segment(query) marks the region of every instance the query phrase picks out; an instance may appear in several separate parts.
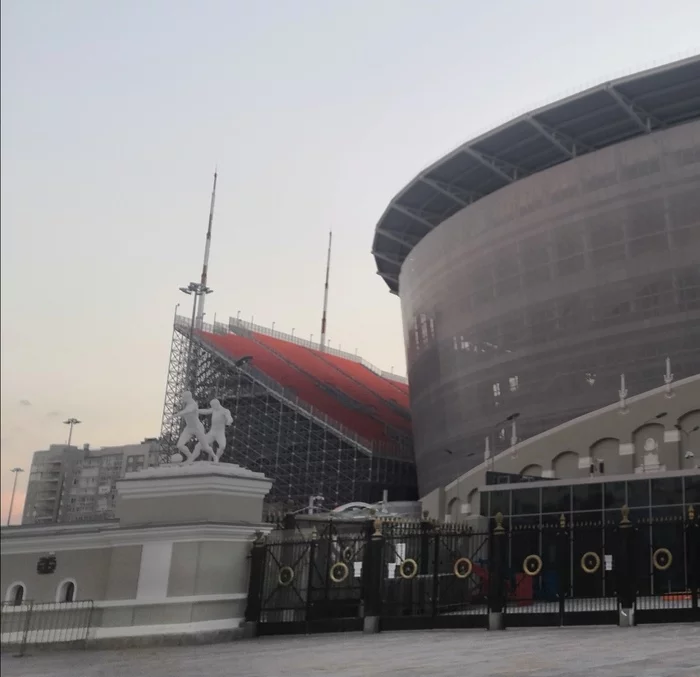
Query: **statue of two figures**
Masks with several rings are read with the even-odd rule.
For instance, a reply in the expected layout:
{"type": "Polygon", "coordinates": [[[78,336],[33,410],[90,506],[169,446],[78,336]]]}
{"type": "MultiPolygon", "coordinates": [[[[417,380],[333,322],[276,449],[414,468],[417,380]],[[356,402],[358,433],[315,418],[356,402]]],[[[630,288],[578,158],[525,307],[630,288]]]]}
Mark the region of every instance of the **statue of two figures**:
{"type": "Polygon", "coordinates": [[[199,409],[198,405],[190,391],[185,391],[182,395],[183,408],[176,414],[185,421],[185,426],[178,440],[177,447],[183,456],[184,464],[191,464],[199,457],[202,450],[209,455],[211,461],[216,463],[220,461],[226,447],[226,439],[225,428],[232,423],[233,419],[229,410],[223,407],[217,398],[211,400],[209,409],[199,409]],[[209,431],[206,431],[199,417],[201,415],[211,415],[211,423],[209,431]],[[186,445],[194,437],[198,441],[191,453],[186,445]],[[218,447],[214,452],[214,443],[218,447]]]}

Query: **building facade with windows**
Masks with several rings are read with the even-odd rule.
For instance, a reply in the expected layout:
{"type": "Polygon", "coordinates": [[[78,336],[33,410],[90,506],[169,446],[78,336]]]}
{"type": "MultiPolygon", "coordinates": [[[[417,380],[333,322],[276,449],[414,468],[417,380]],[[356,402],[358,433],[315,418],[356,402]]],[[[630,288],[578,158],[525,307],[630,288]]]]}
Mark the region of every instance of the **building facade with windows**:
{"type": "Polygon", "coordinates": [[[93,449],[86,445],[82,448],[51,444],[49,450],[34,452],[22,520],[22,524],[42,524],[87,521],[113,520],[115,514],[116,482],[126,473],[157,465],[159,461],[159,447],[157,439],[146,439],[143,443],[93,449]]]}
{"type": "Polygon", "coordinates": [[[376,229],[373,249],[379,274],[401,299],[419,489],[422,497],[480,463],[485,445],[498,452],[511,446],[511,429],[505,420],[517,413],[517,440],[528,439],[609,404],[621,390],[626,398],[655,388],[666,378],[679,380],[700,372],[700,59],[695,57],[599,86],[516,119],[460,147],[424,171],[392,200],[376,229]]]}
{"type": "MultiPolygon", "coordinates": [[[[481,454],[477,464],[453,480],[425,495],[422,500],[423,507],[433,518],[453,522],[490,517],[497,512],[512,514],[510,507],[499,504],[494,508],[485,502],[484,493],[494,491],[493,486],[503,483],[526,488],[532,482],[568,482],[623,481],[629,476],[661,481],[671,473],[685,472],[700,478],[700,374],[661,386],[641,394],[609,404],[516,444],[497,454],[481,454]]],[[[696,500],[695,494],[688,494],[689,501],[685,508],[696,500]]],[[[570,509],[582,510],[581,505],[570,509]]]]}

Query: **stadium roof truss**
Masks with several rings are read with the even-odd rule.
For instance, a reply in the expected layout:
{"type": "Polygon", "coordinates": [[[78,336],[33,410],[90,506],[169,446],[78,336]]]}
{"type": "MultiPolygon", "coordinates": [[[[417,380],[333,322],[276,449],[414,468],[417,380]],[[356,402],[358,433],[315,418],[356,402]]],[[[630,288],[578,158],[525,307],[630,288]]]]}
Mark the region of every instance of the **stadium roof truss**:
{"type": "Polygon", "coordinates": [[[629,139],[700,118],[700,56],[694,56],[674,63],[603,84],[519,117],[459,147],[423,171],[392,200],[376,227],[372,251],[377,265],[377,272],[386,282],[392,293],[398,293],[401,266],[413,248],[428,233],[454,214],[478,200],[518,180],[574,158],[629,139]]]}

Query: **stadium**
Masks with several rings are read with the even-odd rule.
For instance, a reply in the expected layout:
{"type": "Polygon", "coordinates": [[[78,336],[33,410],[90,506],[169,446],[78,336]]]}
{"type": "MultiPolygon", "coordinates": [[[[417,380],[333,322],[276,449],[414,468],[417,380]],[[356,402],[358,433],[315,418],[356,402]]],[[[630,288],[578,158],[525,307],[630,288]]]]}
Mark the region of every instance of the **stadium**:
{"type": "Polygon", "coordinates": [[[333,507],[354,501],[374,503],[382,499],[385,489],[391,501],[416,500],[417,493],[406,379],[381,371],[357,356],[233,318],[226,324],[198,325],[183,317],[175,317],[164,408],[161,438],[165,456],[172,454],[182,426],[178,416],[182,391],[190,389],[201,406],[216,396],[231,413],[234,421],[227,431],[227,449],[222,459],[265,474],[275,480],[266,506],[270,512],[294,511],[309,505],[333,507]]]}
{"type": "Polygon", "coordinates": [[[502,467],[510,473],[554,477],[588,473],[600,437],[615,438],[615,458],[630,458],[629,466],[615,462],[619,472],[635,473],[635,444],[673,448],[673,458],[664,467],[682,470],[684,461],[675,457],[676,443],[699,450],[700,397],[695,376],[700,375],[700,57],[694,57],[603,84],[521,116],[461,146],[420,173],[390,203],[375,229],[373,248],[378,273],[401,301],[419,496],[454,488],[455,479],[519,444],[519,459],[502,467]],[[569,453],[585,436],[586,441],[571,464],[557,463],[554,453],[569,453]],[[660,431],[637,436],[639,426],[662,418],[660,431]],[[683,383],[683,406],[663,384],[683,383]],[[560,445],[554,450],[545,439],[549,431],[557,431],[560,445]],[[627,402],[645,393],[627,418],[616,415],[630,411],[627,402]],[[587,421],[588,429],[567,428],[572,421],[587,421]],[[612,407],[617,418],[606,421],[612,407]],[[593,411],[603,418],[590,420],[593,411]]]}
{"type": "MultiPolygon", "coordinates": [[[[171,455],[182,423],[176,416],[182,391],[189,388],[201,404],[216,396],[233,415],[224,459],[264,473],[275,480],[268,509],[295,512],[311,504],[331,508],[351,502],[376,503],[388,492],[389,501],[423,500],[423,508],[438,518],[481,507],[477,495],[499,458],[499,471],[516,477],[573,478],[588,474],[594,458],[610,472],[628,473],[644,466],[642,451],[630,454],[629,446],[656,438],[660,448],[678,443],[685,453],[700,449],[700,398],[693,377],[700,377],[700,60],[699,56],[601,85],[518,118],[465,144],[424,170],[392,200],[376,227],[372,249],[378,273],[401,302],[408,380],[380,370],[356,356],[233,318],[213,326],[179,316],[175,319],[161,434],[164,460],[171,455]],[[640,398],[636,412],[603,430],[608,410],[640,398]],[[660,384],[678,384],[672,406],[656,401],[660,384]],[[643,431],[650,417],[657,428],[643,431]]],[[[657,466],[681,471],[692,467],[674,452],[657,466]]]]}

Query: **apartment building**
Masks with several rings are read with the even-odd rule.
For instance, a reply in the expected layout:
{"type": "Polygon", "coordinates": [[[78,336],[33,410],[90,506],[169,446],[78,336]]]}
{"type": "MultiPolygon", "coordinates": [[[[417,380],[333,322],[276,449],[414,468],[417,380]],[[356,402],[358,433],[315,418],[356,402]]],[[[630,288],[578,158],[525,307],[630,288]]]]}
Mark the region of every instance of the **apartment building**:
{"type": "Polygon", "coordinates": [[[80,448],[64,445],[51,445],[49,449],[35,452],[33,457],[22,520],[22,524],[36,524],[108,520],[114,518],[116,490],[116,481],[126,473],[157,464],[159,456],[158,440],[150,437],[141,443],[91,449],[88,444],[80,448]]]}

